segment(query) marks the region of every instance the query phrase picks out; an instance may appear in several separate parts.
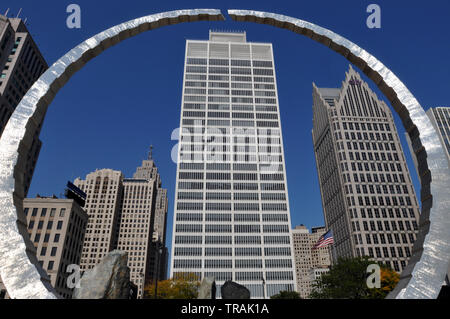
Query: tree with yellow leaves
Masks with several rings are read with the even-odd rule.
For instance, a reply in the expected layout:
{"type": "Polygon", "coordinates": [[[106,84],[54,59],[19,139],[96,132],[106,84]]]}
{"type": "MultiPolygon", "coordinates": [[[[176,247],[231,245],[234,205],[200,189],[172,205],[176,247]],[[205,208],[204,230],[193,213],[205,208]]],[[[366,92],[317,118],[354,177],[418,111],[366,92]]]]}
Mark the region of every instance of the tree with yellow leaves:
{"type": "MultiPolygon", "coordinates": [[[[199,278],[196,274],[190,273],[183,273],[177,275],[170,279],[161,281],[158,281],[157,290],[157,299],[196,299],[198,295],[198,288],[200,284],[199,278]]],[[[145,286],[144,290],[145,298],[150,299],[155,298],[155,284],[153,283],[145,286]]]]}
{"type": "Polygon", "coordinates": [[[380,281],[381,287],[377,289],[370,289],[370,298],[385,298],[388,294],[389,292],[393,290],[399,281],[400,277],[400,275],[396,272],[389,268],[383,266],[381,267],[380,268],[380,281]]]}

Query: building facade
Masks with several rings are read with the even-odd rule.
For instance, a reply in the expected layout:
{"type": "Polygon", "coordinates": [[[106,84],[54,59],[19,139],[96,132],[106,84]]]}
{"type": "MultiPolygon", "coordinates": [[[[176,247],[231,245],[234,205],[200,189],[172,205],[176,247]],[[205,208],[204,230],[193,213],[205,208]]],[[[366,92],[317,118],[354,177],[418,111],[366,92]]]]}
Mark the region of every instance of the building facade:
{"type": "MultiPolygon", "coordinates": [[[[40,264],[50,277],[50,282],[60,296],[67,299],[71,299],[74,290],[67,285],[67,280],[71,272],[68,272],[67,266],[72,265],[79,265],[88,217],[86,213],[80,205],[72,199],[59,199],[55,197],[24,198],[23,204],[28,226],[28,232],[36,250],[37,257],[40,264]]],[[[9,297],[4,288],[0,288],[0,299],[9,297]]]]}
{"type": "Polygon", "coordinates": [[[292,239],[294,250],[296,275],[297,281],[297,291],[303,299],[308,298],[312,290],[314,281],[316,279],[315,274],[328,270],[331,264],[330,253],[329,246],[316,249],[312,249],[322,235],[326,233],[325,227],[313,227],[311,232],[303,225],[295,227],[292,231],[292,239]]]}
{"type": "MultiPolygon", "coordinates": [[[[9,18],[0,14],[0,137],[11,115],[27,91],[40,76],[48,67],[46,62],[32,38],[24,22],[18,18],[9,18]]],[[[41,147],[42,143],[39,139],[42,122],[36,124],[36,129],[30,150],[27,156],[27,163],[25,169],[24,192],[24,198],[27,195],[41,147]]]]}
{"type": "Polygon", "coordinates": [[[138,167],[132,179],[124,179],[123,186],[124,191],[122,199],[118,242],[117,249],[129,252],[128,263],[130,270],[131,279],[138,287],[138,298],[142,298],[145,284],[165,279],[166,269],[167,265],[163,261],[165,257],[162,250],[166,249],[165,246],[165,233],[167,217],[167,190],[161,188],[162,184],[158,170],[150,154],[148,159],[143,161],[141,167],[138,167]]]}
{"type": "Polygon", "coordinates": [[[87,175],[84,180],[78,178],[74,181],[74,185],[86,193],[86,200],[85,209],[89,217],[82,253],[80,265],[81,271],[85,271],[90,269],[100,262],[107,253],[113,250],[117,247],[118,233],[120,218],[120,207],[123,191],[123,176],[121,172],[109,169],[101,169],[87,175]]]}
{"type": "Polygon", "coordinates": [[[161,176],[150,154],[148,159],[144,160],[132,178],[124,178],[122,172],[109,169],[98,170],[87,175],[85,180],[77,178],[73,183],[87,194],[86,207],[89,218],[80,266],[83,271],[95,267],[110,250],[117,249],[128,252],[128,265],[130,269],[130,279],[137,287],[137,297],[142,299],[145,285],[152,282],[157,278],[164,280],[167,273],[167,249],[165,243],[167,215],[167,190],[162,188],[161,176]]]}
{"type": "Polygon", "coordinates": [[[418,229],[419,207],[402,148],[391,112],[386,104],[379,99],[351,66],[340,89],[317,88],[313,83],[313,127],[312,134],[326,228],[333,230],[335,247],[332,251],[334,258],[341,257],[369,256],[379,262],[386,264],[399,273],[406,267],[418,229]]]}
{"type": "Polygon", "coordinates": [[[214,277],[217,284],[217,294],[220,299],[220,286],[227,280],[232,280],[244,285],[250,290],[252,298],[267,298],[283,290],[295,290],[296,286],[291,236],[290,217],[283,146],[272,45],[268,43],[253,43],[247,42],[245,33],[210,32],[209,41],[186,40],[186,49],[180,127],[180,141],[178,147],[176,190],[172,244],[171,277],[193,272],[200,279],[204,277],[214,277]]]}

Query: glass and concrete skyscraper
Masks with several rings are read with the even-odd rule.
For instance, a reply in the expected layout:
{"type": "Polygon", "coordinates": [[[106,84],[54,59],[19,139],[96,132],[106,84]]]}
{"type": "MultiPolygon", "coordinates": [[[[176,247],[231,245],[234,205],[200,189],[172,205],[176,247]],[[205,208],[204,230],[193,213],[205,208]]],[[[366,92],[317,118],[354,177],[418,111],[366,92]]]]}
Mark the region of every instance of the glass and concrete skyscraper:
{"type": "Polygon", "coordinates": [[[296,286],[291,237],[290,217],[282,138],[272,45],[268,43],[250,43],[246,41],[246,33],[210,32],[209,41],[187,40],[186,49],[178,154],[174,224],[172,244],[171,277],[193,272],[200,277],[215,277],[220,298],[220,286],[228,279],[244,285],[250,290],[252,298],[266,298],[283,290],[295,290],[296,286]]]}
{"type": "Polygon", "coordinates": [[[345,79],[340,89],[319,88],[313,85],[313,128],[312,133],[324,214],[327,229],[332,229],[334,234],[335,248],[331,250],[334,258],[338,256],[369,256],[375,260],[387,264],[399,273],[405,268],[410,257],[418,228],[419,208],[409,172],[391,112],[386,104],[378,99],[376,95],[362,79],[359,74],[350,67],[345,79]]]}

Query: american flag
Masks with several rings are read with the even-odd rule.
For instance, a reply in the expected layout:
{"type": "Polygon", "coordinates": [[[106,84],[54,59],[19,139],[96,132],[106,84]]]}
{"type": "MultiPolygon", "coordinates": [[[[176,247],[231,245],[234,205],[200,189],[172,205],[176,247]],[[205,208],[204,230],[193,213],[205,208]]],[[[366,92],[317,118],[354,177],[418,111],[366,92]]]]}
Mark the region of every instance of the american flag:
{"type": "Polygon", "coordinates": [[[318,241],[313,247],[312,249],[317,249],[323,247],[325,247],[334,243],[333,236],[333,232],[330,228],[330,230],[320,237],[318,241]]]}

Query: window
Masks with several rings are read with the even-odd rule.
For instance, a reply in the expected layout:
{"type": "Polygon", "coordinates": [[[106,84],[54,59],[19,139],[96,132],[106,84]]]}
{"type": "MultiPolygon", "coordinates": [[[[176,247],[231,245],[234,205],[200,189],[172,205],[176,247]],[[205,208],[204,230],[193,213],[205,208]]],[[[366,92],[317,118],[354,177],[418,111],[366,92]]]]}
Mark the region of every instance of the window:
{"type": "Polygon", "coordinates": [[[60,236],[60,234],[55,234],[54,239],[54,241],[55,243],[59,242],[60,236]]]}
{"type": "Polygon", "coordinates": [[[65,215],[65,208],[61,208],[59,216],[62,217],[66,216],[65,215]]]}
{"type": "Polygon", "coordinates": [[[46,251],[47,247],[42,247],[41,251],[40,256],[45,256],[46,255],[46,251]]]}

